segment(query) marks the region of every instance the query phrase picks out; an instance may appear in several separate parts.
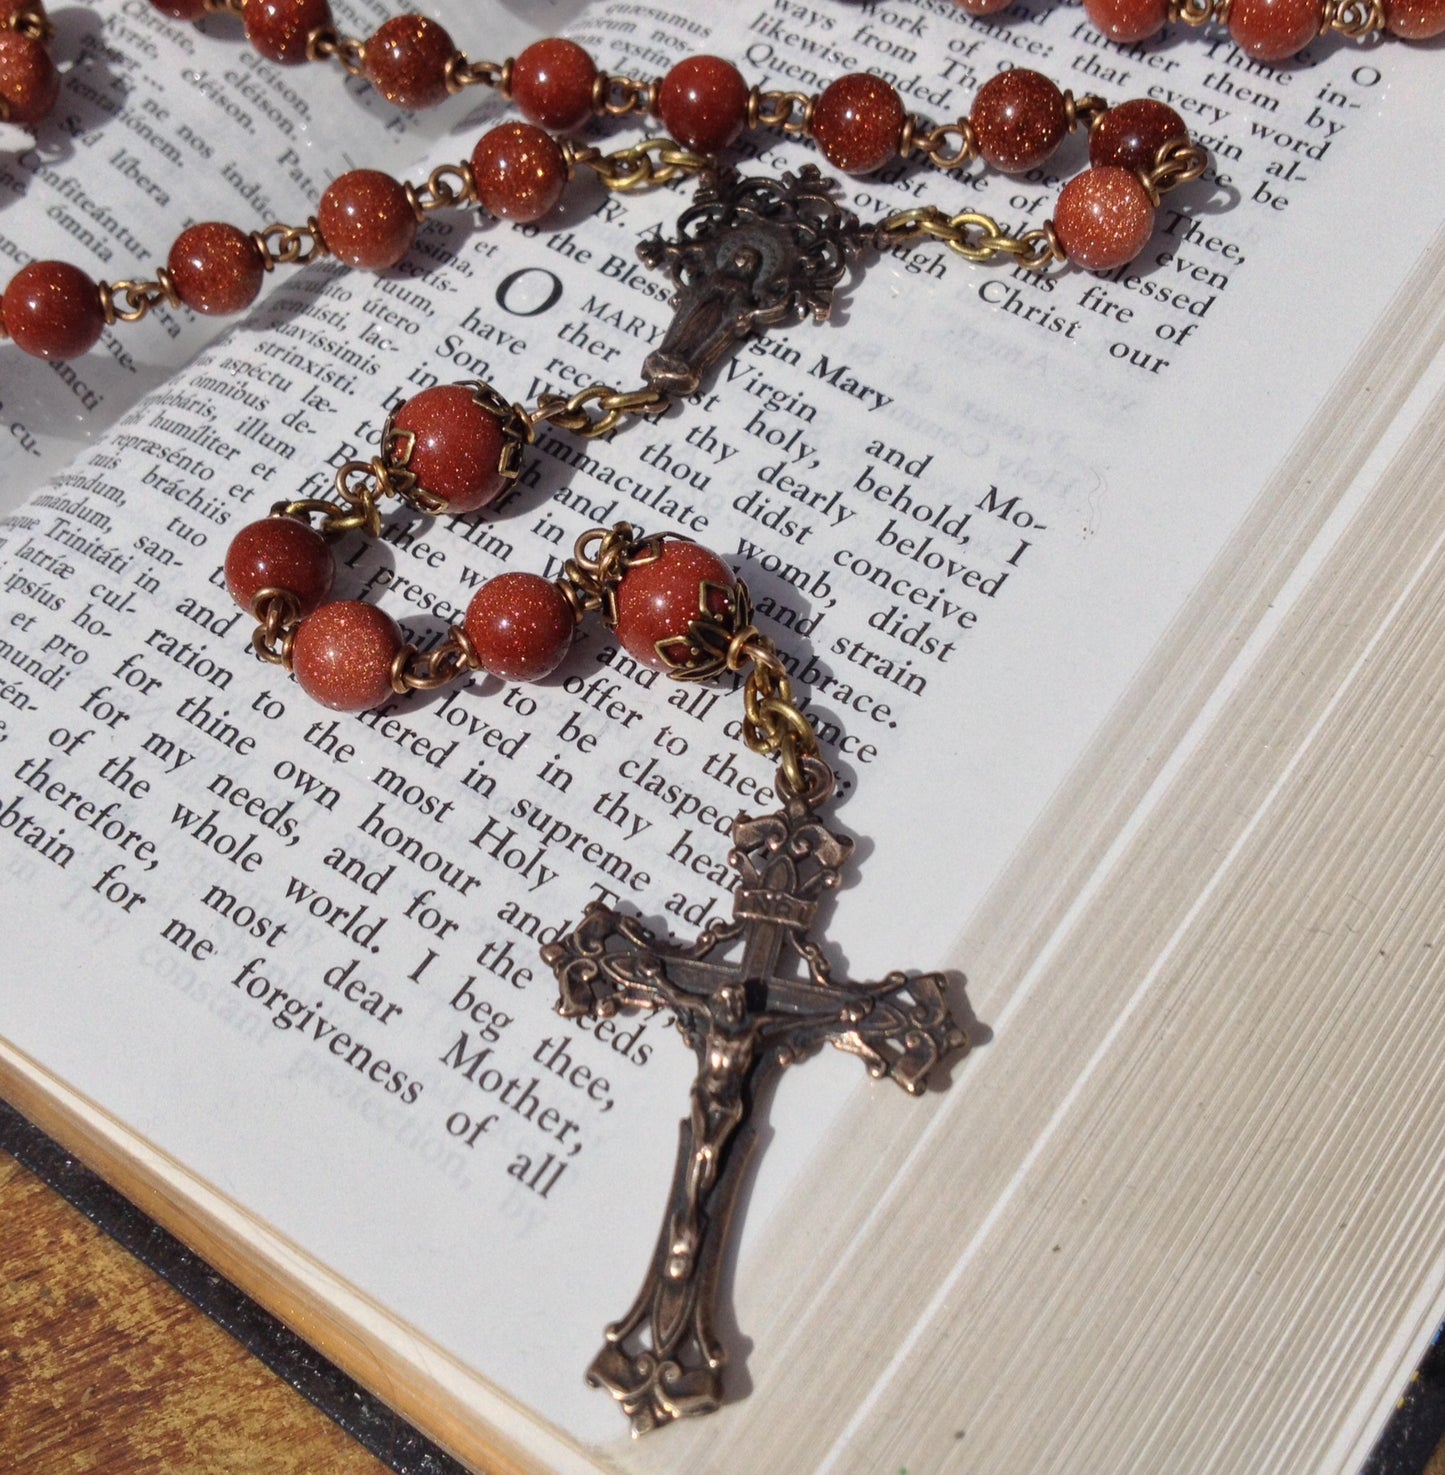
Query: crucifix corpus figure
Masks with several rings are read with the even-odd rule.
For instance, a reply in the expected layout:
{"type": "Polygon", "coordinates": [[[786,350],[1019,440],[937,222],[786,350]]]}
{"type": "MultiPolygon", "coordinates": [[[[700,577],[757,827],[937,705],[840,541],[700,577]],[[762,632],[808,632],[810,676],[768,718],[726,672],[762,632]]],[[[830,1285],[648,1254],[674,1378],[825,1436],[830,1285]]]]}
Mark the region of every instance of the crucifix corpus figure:
{"type": "Polygon", "coordinates": [[[967,1045],[948,1010],[942,975],[890,973],[878,983],[857,983],[833,977],[822,949],[809,936],[821,894],[834,888],[853,842],[826,829],[814,811],[832,792],[832,774],[811,756],[796,768],[804,782],[796,787],[779,769],[780,812],[735,820],[730,863],[738,873],[732,920],[711,923],[691,945],[658,939],[640,922],[594,902],[572,933],[542,951],[560,981],[560,1014],[604,1018],[622,1008],[667,1009],[699,1059],[664,1221],[648,1274],[630,1311],[610,1328],[587,1376],[619,1400],[636,1436],[679,1417],[709,1413],[722,1401],[725,1353],[716,1333],[718,1287],[729,1227],[756,1134],[747,1121],[760,1076],[806,1057],[826,1043],[861,1057],[874,1077],[889,1076],[916,1095],[941,1056],[967,1045]]]}

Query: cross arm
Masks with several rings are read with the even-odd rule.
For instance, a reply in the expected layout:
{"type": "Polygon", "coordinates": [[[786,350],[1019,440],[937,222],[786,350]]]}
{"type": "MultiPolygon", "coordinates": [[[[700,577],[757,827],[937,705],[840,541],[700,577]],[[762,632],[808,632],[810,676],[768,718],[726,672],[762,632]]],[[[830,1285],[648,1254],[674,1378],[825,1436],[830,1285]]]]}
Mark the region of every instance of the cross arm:
{"type": "MultiPolygon", "coordinates": [[[[542,960],[555,971],[559,985],[557,1011],[565,1017],[610,1017],[620,1008],[672,1008],[684,1023],[703,1001],[683,983],[689,950],[661,940],[642,923],[596,901],[588,905],[579,924],[565,937],[542,948],[542,960]],[[679,976],[669,977],[669,968],[679,976]]],[[[712,934],[704,934],[698,945],[712,941],[712,934]]]]}
{"type": "Polygon", "coordinates": [[[946,996],[946,978],[937,972],[911,976],[894,971],[878,982],[859,985],[833,982],[825,990],[796,985],[814,996],[840,995],[835,1012],[823,1014],[815,1001],[805,1018],[789,1021],[784,1038],[773,1044],[780,1063],[787,1066],[826,1043],[861,1058],[874,1078],[890,1077],[912,1096],[924,1092],[927,1075],[943,1056],[967,1047],[967,1035],[953,1023],[946,996]]]}

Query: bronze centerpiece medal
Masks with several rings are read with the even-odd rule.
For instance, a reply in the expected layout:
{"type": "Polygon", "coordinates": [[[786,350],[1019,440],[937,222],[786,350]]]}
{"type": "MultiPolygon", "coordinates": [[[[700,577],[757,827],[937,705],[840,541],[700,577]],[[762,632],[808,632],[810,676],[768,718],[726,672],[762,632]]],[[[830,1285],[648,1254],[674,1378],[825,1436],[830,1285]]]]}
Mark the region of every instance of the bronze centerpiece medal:
{"type": "Polygon", "coordinates": [[[638,255],[649,268],[667,267],[678,289],[669,301],[675,317],[660,345],[644,362],[643,377],[650,386],[672,398],[697,393],[704,372],[755,330],[812,316],[819,323],[829,317],[834,289],[865,244],[865,234],[856,217],[835,204],[836,184],[810,164],[777,180],[763,177],[743,179],[732,169],[709,170],[700,180],[694,204],[679,217],[675,241],[652,237],[639,244],[638,255]]]}

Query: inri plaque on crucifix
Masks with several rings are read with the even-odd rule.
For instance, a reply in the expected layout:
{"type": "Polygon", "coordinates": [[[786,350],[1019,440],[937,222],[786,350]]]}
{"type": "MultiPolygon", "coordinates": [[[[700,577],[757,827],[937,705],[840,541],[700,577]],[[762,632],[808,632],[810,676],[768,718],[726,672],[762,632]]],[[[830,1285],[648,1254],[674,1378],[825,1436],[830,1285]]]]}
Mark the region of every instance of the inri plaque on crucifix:
{"type": "Polygon", "coordinates": [[[637,1435],[680,1417],[711,1412],[722,1400],[725,1352],[716,1333],[719,1279],[730,1224],[756,1133],[746,1123],[761,1075],[807,1057],[825,1043],[860,1056],[874,1077],[888,1076],[915,1095],[940,1057],[967,1044],[947,1009],[943,975],[891,973],[877,983],[857,983],[834,977],[819,945],[809,936],[821,894],[834,888],[853,843],[826,828],[814,811],[832,789],[823,764],[809,762],[810,793],[797,795],[779,772],[780,812],[735,820],[730,863],[738,873],[733,918],[709,925],[691,945],[660,940],[637,921],[594,902],[571,934],[543,949],[543,959],[558,974],[561,1014],[601,1018],[621,1008],[667,1009],[699,1059],[664,1220],[647,1277],[630,1311],[610,1327],[587,1376],[617,1398],[637,1435]]]}

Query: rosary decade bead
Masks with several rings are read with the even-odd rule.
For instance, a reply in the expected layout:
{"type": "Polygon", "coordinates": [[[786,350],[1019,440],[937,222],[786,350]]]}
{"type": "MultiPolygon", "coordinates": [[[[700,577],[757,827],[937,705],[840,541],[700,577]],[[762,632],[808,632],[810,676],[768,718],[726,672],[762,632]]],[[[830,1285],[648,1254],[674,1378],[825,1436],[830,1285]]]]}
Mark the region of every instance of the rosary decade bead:
{"type": "Polygon", "coordinates": [[[448,97],[446,70],[457,50],[449,33],[440,24],[421,15],[410,14],[395,17],[381,25],[364,46],[364,74],[389,102],[409,110],[419,110],[437,105],[448,97]]]}
{"type": "Polygon", "coordinates": [[[177,237],[169,253],[167,267],[182,303],[201,314],[231,314],[241,312],[257,298],[264,279],[264,260],[254,240],[238,228],[225,222],[204,222],[188,228],[177,237]]]}
{"type": "Polygon", "coordinates": [[[1388,32],[1403,39],[1414,40],[1431,39],[1445,32],[1445,0],[1384,0],[1385,25],[1388,32]]]}
{"type": "Polygon", "coordinates": [[[1005,173],[1023,173],[1046,162],[1068,131],[1068,115],[1062,93],[1054,83],[1042,74],[1024,69],[1013,69],[994,76],[979,89],[969,115],[981,155],[989,164],[1005,173]]]}
{"type": "Polygon", "coordinates": [[[514,59],[511,79],[512,99],[527,120],[543,127],[564,131],[574,129],[591,116],[593,87],[598,74],[595,62],[583,48],[564,38],[547,38],[530,44],[514,59]]]}
{"type": "Polygon", "coordinates": [[[686,641],[689,624],[708,613],[723,614],[737,578],[719,556],[698,544],[670,537],[662,543],[659,555],[630,565],[616,589],[616,638],[634,659],[656,670],[666,670],[689,663],[686,646],[673,645],[665,657],[658,649],[659,642],[686,641]]]}
{"type": "Polygon", "coordinates": [[[358,601],[340,601],[322,604],[296,627],[292,652],[292,670],[305,694],[330,709],[346,712],[361,712],[380,705],[396,694],[391,683],[392,665],[406,643],[400,628],[390,616],[376,606],[358,601]]]}
{"type": "Polygon", "coordinates": [[[1089,139],[1089,161],[1096,166],[1112,165],[1135,171],[1145,171],[1153,167],[1158,151],[1164,144],[1176,140],[1188,141],[1188,130],[1180,116],[1164,104],[1148,98],[1137,98],[1124,103],[1106,112],[1092,128],[1089,139]]]}
{"type": "Polygon", "coordinates": [[[206,0],[151,0],[152,7],[162,14],[180,21],[194,22],[202,19],[207,12],[206,0]]]}
{"type": "Polygon", "coordinates": [[[689,150],[712,154],[733,143],[743,130],[747,113],[749,89],[739,70],[727,61],[709,54],[686,59],[673,67],[662,81],[658,99],[658,112],[669,135],[689,150]]]}
{"type": "Polygon", "coordinates": [[[567,183],[568,169],[565,155],[553,137],[533,124],[503,123],[485,133],[472,151],[471,166],[480,202],[493,216],[521,223],[532,223],[548,215],[559,201],[567,183]]]}
{"type": "Polygon", "coordinates": [[[299,64],[307,61],[308,41],[313,31],[332,27],[333,21],[328,0],[243,0],[241,15],[247,40],[267,59],[285,65],[299,64]]]}
{"type": "Polygon", "coordinates": [[[224,574],[228,590],[241,608],[252,613],[255,595],[263,589],[279,589],[296,597],[300,616],[309,615],[329,597],[335,574],[334,558],[324,537],[307,523],[296,518],[272,516],[243,527],[232,540],[225,559],[224,574]]]}
{"type": "Polygon", "coordinates": [[[10,122],[26,126],[37,124],[48,115],[58,98],[60,77],[46,45],[33,37],[18,32],[6,30],[0,32],[0,101],[10,122]]]}
{"type": "Polygon", "coordinates": [[[954,0],[958,7],[970,15],[983,16],[995,14],[1011,5],[1015,0],[954,0]]]}
{"type": "Polygon", "coordinates": [[[1129,44],[1156,36],[1166,27],[1169,13],[1169,0],[1084,0],[1085,11],[1093,25],[1105,36],[1116,43],[1129,44]]]}
{"type": "Polygon", "coordinates": [[[98,341],[106,324],[98,284],[77,267],[61,261],[38,261],[21,268],[9,283],[0,302],[0,316],[11,339],[25,352],[46,359],[70,359],[82,356],[98,341]]]}
{"type": "Polygon", "coordinates": [[[898,91],[880,77],[865,73],[848,73],[832,82],[817,99],[811,129],[820,149],[833,166],[849,174],[871,174],[897,156],[906,114],[898,91]]]}
{"type": "Polygon", "coordinates": [[[1054,228],[1069,262],[1091,271],[1108,270],[1134,260],[1147,242],[1154,228],[1154,207],[1137,173],[1115,166],[1092,167],[1070,181],[1061,192],[1054,216],[1054,228]]]}
{"type": "Polygon", "coordinates": [[[377,170],[357,169],[340,176],[327,187],[318,206],[318,221],[326,246],[338,259],[353,267],[382,271],[396,264],[408,253],[415,239],[418,220],[403,185],[393,177],[377,170]]]}
{"type": "Polygon", "coordinates": [[[557,585],[536,574],[510,571],[486,581],[471,598],[464,620],[464,630],[483,668],[498,679],[537,681],[554,671],[564,660],[574,639],[575,623],[572,607],[557,585]]]}
{"type": "Polygon", "coordinates": [[[499,467],[507,438],[496,416],[483,407],[466,386],[456,384],[431,387],[406,401],[391,419],[392,431],[411,434],[410,452],[399,455],[389,453],[391,464],[404,466],[416,477],[420,489],[445,502],[447,512],[457,514],[474,512],[494,502],[508,484],[499,467]]]}
{"type": "Polygon", "coordinates": [[[1230,35],[1240,49],[1253,59],[1269,62],[1285,60],[1296,55],[1319,34],[1321,15],[1320,0],[1232,0],[1227,23],[1230,35]]]}

